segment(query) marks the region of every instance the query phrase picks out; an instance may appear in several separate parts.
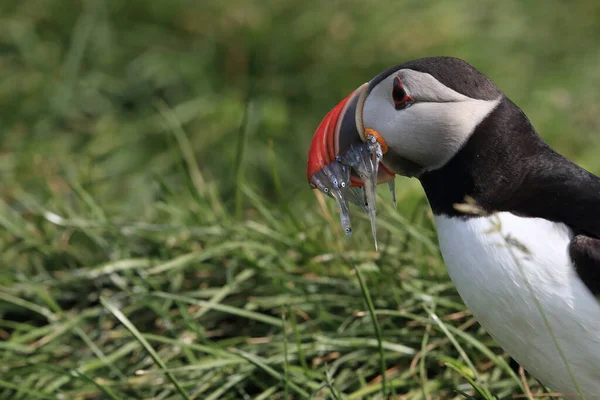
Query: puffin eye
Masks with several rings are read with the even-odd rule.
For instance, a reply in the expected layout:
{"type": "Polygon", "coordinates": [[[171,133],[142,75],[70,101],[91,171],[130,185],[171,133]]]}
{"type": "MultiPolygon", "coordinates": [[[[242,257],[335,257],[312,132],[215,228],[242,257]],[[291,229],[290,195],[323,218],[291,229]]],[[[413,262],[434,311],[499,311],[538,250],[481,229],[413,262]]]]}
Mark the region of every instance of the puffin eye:
{"type": "Polygon", "coordinates": [[[405,108],[412,103],[412,98],[406,94],[406,92],[403,87],[402,81],[401,81],[400,77],[396,76],[393,81],[392,97],[396,110],[400,110],[405,108]]]}

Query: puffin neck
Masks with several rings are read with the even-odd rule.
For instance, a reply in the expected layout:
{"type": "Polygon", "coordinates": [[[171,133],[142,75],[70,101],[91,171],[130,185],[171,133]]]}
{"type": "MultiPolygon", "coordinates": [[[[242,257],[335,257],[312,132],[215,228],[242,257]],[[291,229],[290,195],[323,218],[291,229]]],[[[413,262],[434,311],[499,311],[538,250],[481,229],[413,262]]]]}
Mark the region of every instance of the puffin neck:
{"type": "Polygon", "coordinates": [[[496,109],[476,127],[473,133],[462,149],[442,168],[424,173],[420,178],[434,214],[455,217],[470,218],[478,216],[457,210],[454,205],[464,203],[467,197],[472,198],[480,209],[487,213],[504,211],[527,217],[537,217],[564,222],[573,229],[600,237],[600,179],[552,150],[538,135],[524,113],[507,98],[503,97],[496,109]]]}

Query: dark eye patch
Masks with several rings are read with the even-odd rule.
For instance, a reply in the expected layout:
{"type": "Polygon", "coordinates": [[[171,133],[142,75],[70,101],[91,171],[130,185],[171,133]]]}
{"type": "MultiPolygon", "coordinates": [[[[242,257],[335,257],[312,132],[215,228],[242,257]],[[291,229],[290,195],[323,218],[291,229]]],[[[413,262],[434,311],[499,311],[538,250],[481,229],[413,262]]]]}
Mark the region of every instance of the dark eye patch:
{"type": "Polygon", "coordinates": [[[412,104],[413,100],[410,96],[408,96],[404,88],[401,80],[399,76],[396,76],[393,81],[392,93],[392,97],[396,110],[400,110],[405,108],[409,105],[412,104]]]}

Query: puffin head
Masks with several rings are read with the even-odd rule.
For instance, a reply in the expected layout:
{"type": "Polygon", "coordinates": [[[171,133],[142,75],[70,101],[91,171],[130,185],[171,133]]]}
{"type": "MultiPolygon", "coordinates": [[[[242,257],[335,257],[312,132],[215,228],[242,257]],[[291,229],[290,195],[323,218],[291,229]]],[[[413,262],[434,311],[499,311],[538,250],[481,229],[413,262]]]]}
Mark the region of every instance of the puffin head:
{"type": "MultiPolygon", "coordinates": [[[[465,144],[479,123],[494,110],[503,97],[502,93],[487,77],[465,61],[450,57],[432,57],[410,61],[388,69],[361,86],[338,104],[325,117],[317,129],[310,147],[307,168],[307,177],[310,182],[313,175],[341,155],[354,143],[365,140],[368,134],[374,135],[381,145],[384,153],[378,177],[378,184],[392,179],[395,174],[418,178],[423,174],[443,167],[465,144]]],[[[352,186],[360,186],[362,181],[356,176],[352,176],[352,186]]]]}

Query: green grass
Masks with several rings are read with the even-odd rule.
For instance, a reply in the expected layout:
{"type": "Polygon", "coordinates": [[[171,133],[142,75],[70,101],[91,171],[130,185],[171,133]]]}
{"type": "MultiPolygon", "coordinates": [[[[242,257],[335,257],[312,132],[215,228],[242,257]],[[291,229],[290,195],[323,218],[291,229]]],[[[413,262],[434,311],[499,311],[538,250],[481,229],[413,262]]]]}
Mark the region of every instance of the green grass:
{"type": "MultiPolygon", "coordinates": [[[[416,1],[331,2],[276,0],[187,1],[183,0],[129,1],[10,0],[0,3],[0,253],[0,399],[300,399],[423,398],[506,397],[524,393],[520,378],[509,366],[507,356],[481,328],[459,299],[440,258],[430,212],[417,181],[398,179],[398,210],[393,209],[389,195],[381,190],[378,217],[380,253],[374,253],[368,220],[355,209],[354,238],[347,240],[339,225],[334,203],[311,192],[305,180],[306,153],[312,133],[324,114],[346,94],[385,68],[402,61],[428,55],[454,55],[467,59],[489,75],[529,116],[542,135],[557,149],[596,173],[600,172],[599,104],[600,66],[598,2],[505,2],[440,1],[427,7],[416,1]]],[[[533,379],[528,379],[534,393],[542,391],[533,379]]]]}

